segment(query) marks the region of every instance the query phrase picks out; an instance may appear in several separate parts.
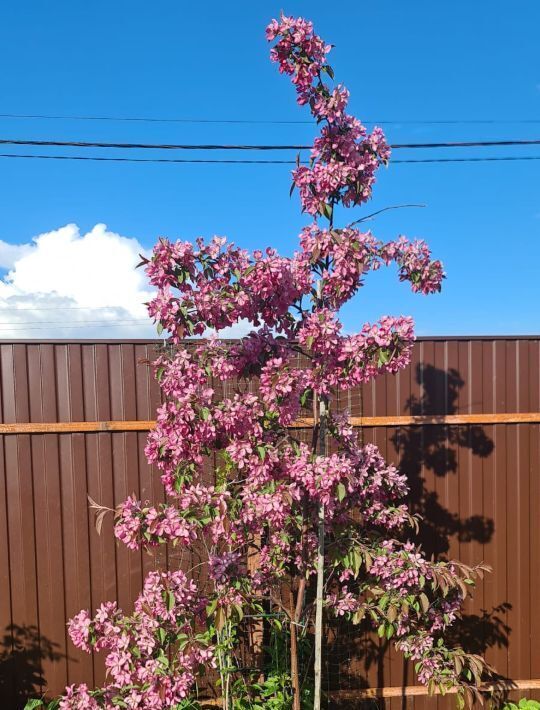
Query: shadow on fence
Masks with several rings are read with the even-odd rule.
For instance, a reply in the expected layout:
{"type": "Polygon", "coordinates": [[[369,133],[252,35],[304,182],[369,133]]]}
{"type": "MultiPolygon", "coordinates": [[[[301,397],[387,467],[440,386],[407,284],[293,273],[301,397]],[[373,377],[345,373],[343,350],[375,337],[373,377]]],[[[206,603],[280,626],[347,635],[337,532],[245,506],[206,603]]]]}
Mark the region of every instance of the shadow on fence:
{"type": "Polygon", "coordinates": [[[38,697],[46,685],[43,673],[43,661],[57,662],[66,656],[58,651],[58,644],[40,635],[37,627],[32,625],[19,625],[13,624],[5,628],[4,634],[0,639],[0,704],[3,709],[18,710],[24,706],[29,697],[38,697]]]}
{"type": "MultiPolygon", "coordinates": [[[[461,542],[490,543],[494,529],[494,521],[480,514],[464,518],[444,506],[436,491],[428,490],[423,472],[429,469],[438,479],[457,474],[460,448],[480,459],[491,456],[495,445],[480,425],[458,426],[400,427],[390,439],[399,455],[398,469],[407,475],[410,492],[408,500],[412,512],[422,517],[417,538],[428,557],[432,555],[444,557],[449,552],[450,540],[454,537],[461,542]]],[[[327,689],[364,688],[368,686],[366,675],[375,666],[378,688],[389,684],[385,674],[387,650],[392,643],[373,635],[368,627],[351,627],[339,621],[329,622],[330,627],[326,652],[327,689]]],[[[480,614],[468,614],[457,620],[446,634],[451,645],[459,645],[469,652],[483,654],[490,648],[507,648],[511,629],[506,622],[506,612],[512,607],[507,601],[502,601],[490,610],[481,610],[480,614]]],[[[457,414],[459,394],[465,383],[456,369],[442,370],[430,365],[418,364],[415,377],[422,390],[421,396],[411,396],[406,403],[406,413],[413,415],[441,414],[441,405],[445,404],[444,414],[457,414]]],[[[403,677],[391,685],[409,685],[413,676],[411,664],[404,662],[403,677]]]]}
{"type": "MultiPolygon", "coordinates": [[[[463,449],[479,458],[487,458],[493,451],[494,445],[481,425],[457,426],[434,425],[434,426],[399,428],[391,439],[400,456],[399,467],[407,476],[410,488],[409,501],[411,511],[422,516],[418,539],[427,554],[442,555],[448,552],[450,539],[455,536],[461,542],[475,541],[484,545],[491,540],[494,527],[493,521],[480,514],[461,519],[458,513],[449,511],[441,502],[437,493],[426,488],[423,470],[431,471],[438,479],[457,473],[459,451],[463,449]]],[[[416,369],[416,379],[423,389],[421,396],[411,396],[406,402],[406,410],[410,415],[440,414],[441,404],[445,403],[445,414],[458,414],[459,392],[465,383],[456,369],[442,370],[430,365],[419,364],[416,369]]]]}

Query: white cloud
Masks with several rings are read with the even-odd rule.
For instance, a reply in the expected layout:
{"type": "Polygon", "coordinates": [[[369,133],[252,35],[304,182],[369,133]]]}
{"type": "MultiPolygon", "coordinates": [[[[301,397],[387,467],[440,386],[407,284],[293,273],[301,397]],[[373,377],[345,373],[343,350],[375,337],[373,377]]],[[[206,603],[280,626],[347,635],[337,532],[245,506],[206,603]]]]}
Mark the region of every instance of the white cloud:
{"type": "Polygon", "coordinates": [[[249,333],[256,330],[255,325],[244,319],[242,319],[231,326],[226,327],[219,331],[208,328],[201,337],[207,338],[216,335],[222,340],[231,339],[239,339],[244,337],[249,333]]]}
{"type": "Polygon", "coordinates": [[[31,245],[27,244],[20,245],[10,244],[0,239],[0,268],[8,269],[12,268],[16,261],[23,256],[28,253],[31,248],[31,245]]]}
{"type": "Polygon", "coordinates": [[[0,266],[10,270],[0,283],[0,338],[109,338],[156,337],[156,330],[147,315],[144,304],[151,296],[143,270],[135,268],[145,250],[136,239],[125,237],[110,231],[101,223],[85,234],[81,234],[76,224],[69,224],[59,229],[39,235],[26,244],[16,245],[0,240],[0,266]]]}

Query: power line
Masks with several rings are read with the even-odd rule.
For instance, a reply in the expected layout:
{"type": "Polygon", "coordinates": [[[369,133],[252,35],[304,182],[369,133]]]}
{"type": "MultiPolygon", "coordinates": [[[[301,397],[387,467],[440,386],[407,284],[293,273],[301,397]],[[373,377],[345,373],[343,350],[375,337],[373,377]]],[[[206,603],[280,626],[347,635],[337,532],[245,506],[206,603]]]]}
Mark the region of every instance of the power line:
{"type": "MultiPolygon", "coordinates": [[[[140,327],[141,324],[123,323],[125,324],[113,324],[91,325],[59,325],[58,328],[62,330],[67,329],[93,328],[114,327],[140,327]]],[[[0,332],[23,332],[31,330],[51,330],[50,326],[27,326],[19,328],[14,328],[10,327],[4,328],[0,327],[0,332]]],[[[151,323],[147,323],[147,325],[151,325],[151,323]]]]}
{"type": "MultiPolygon", "coordinates": [[[[107,322],[107,324],[114,325],[141,323],[149,323],[149,319],[122,319],[118,320],[111,320],[107,322]]],[[[90,325],[103,324],[103,320],[82,320],[76,322],[86,325],[90,325]]],[[[52,325],[56,324],[60,325],[66,322],[64,321],[55,320],[51,321],[39,321],[38,324],[52,325]]],[[[0,321],[0,326],[15,325],[25,325],[21,321],[13,322],[4,322],[0,321]]]]}
{"type": "MultiPolygon", "coordinates": [[[[5,113],[0,114],[0,118],[13,119],[56,120],[89,121],[118,122],[163,123],[198,124],[229,124],[252,125],[284,125],[305,124],[314,125],[312,120],[300,120],[244,119],[224,119],[143,117],[121,116],[85,115],[58,115],[5,113]]],[[[540,119],[450,119],[418,120],[414,119],[370,120],[365,120],[364,123],[384,125],[481,125],[540,124],[540,119]]]]}
{"type": "Polygon", "coordinates": [[[451,163],[474,162],[487,162],[510,161],[531,161],[540,160],[540,156],[491,156],[489,157],[476,157],[454,158],[413,159],[394,160],[391,164],[398,164],[431,163],[451,163]]]}
{"type": "MultiPolygon", "coordinates": [[[[65,325],[57,326],[57,329],[61,330],[68,329],[86,329],[110,327],[119,328],[123,327],[138,328],[145,327],[137,324],[120,324],[118,325],[103,325],[85,326],[87,325],[77,326],[65,325]]],[[[0,332],[24,332],[38,330],[53,330],[56,328],[49,326],[37,327],[31,326],[18,328],[7,327],[9,328],[0,328],[0,332]]]]}
{"type": "MultiPolygon", "coordinates": [[[[206,151],[221,150],[248,151],[265,151],[300,150],[311,149],[312,145],[283,145],[277,144],[273,145],[263,144],[250,145],[236,144],[166,144],[84,141],[69,141],[26,139],[0,139],[0,144],[6,145],[29,146],[58,147],[106,148],[131,149],[176,150],[202,150],[206,151]]],[[[420,149],[510,146],[540,145],[540,139],[505,139],[505,140],[449,142],[411,143],[390,144],[391,149],[420,149]]]]}
{"type": "Polygon", "coordinates": [[[0,302],[0,314],[9,311],[43,311],[54,310],[52,311],[61,310],[98,310],[125,309],[125,307],[120,305],[112,306],[65,306],[43,307],[20,307],[15,306],[7,308],[2,308],[3,304],[0,302]]]}
{"type": "Polygon", "coordinates": [[[61,155],[14,154],[0,154],[0,158],[18,158],[41,159],[66,160],[109,162],[148,163],[165,163],[188,164],[276,164],[297,165],[296,161],[292,160],[244,159],[177,159],[155,158],[135,158],[113,157],[89,156],[61,155]]]}
{"type": "MultiPolygon", "coordinates": [[[[243,159],[182,159],[148,158],[107,157],[93,156],[55,155],[18,154],[0,154],[0,158],[54,160],[102,162],[172,164],[218,164],[283,165],[296,165],[297,161],[291,160],[243,159]]],[[[493,156],[488,157],[441,158],[421,159],[404,159],[392,160],[390,164],[452,163],[514,161],[533,161],[540,160],[540,156],[493,156]]]]}
{"type": "Polygon", "coordinates": [[[276,145],[210,144],[163,144],[141,143],[111,142],[93,141],[69,141],[49,140],[19,139],[0,139],[0,144],[7,145],[14,145],[56,147],[78,147],[132,149],[187,150],[224,150],[247,151],[288,150],[300,150],[312,147],[311,146],[301,145],[276,145]]]}

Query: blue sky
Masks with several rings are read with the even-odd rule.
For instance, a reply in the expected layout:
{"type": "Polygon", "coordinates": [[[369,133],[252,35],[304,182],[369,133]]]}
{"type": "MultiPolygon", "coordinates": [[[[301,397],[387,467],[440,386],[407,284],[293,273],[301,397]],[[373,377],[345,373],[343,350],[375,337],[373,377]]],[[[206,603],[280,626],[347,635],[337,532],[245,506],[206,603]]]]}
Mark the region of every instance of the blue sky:
{"type": "MultiPolygon", "coordinates": [[[[296,105],[294,89],[269,61],[263,28],[282,6],[271,2],[195,3],[172,1],[111,0],[3,3],[0,10],[0,113],[306,121],[309,113],[296,105]]],[[[457,0],[451,4],[428,2],[329,3],[316,1],[283,4],[285,12],[312,18],[320,35],[336,46],[330,57],[338,80],[350,88],[352,112],[366,122],[393,121],[384,127],[391,142],[539,138],[540,124],[509,122],[540,119],[540,68],[537,31],[540,24],[540,5],[534,0],[513,2],[457,0]],[[415,121],[456,119],[509,121],[493,124],[421,125],[415,121]]],[[[348,331],[383,313],[414,315],[419,334],[540,334],[540,161],[397,166],[381,171],[371,204],[347,214],[348,221],[389,205],[423,202],[427,208],[398,210],[379,216],[370,226],[379,237],[388,240],[399,234],[426,239],[449,274],[442,295],[426,298],[411,295],[392,272],[375,274],[343,315],[348,331]]],[[[298,197],[289,198],[288,166],[172,165],[23,160],[0,159],[1,202],[0,239],[7,244],[28,245],[35,236],[75,223],[75,243],[98,223],[148,249],[159,235],[189,239],[199,235],[224,234],[248,249],[273,245],[286,254],[295,249],[298,231],[309,219],[300,213],[298,197]]],[[[205,143],[309,143],[317,130],[310,124],[251,125],[0,119],[0,138],[205,143]]],[[[61,294],[68,315],[89,313],[94,318],[137,314],[124,303],[103,303],[114,294],[106,285],[116,275],[95,263],[92,273],[74,255],[65,270],[80,270],[102,295],[100,305],[68,290],[61,294]],[[103,305],[119,306],[125,310],[107,312],[103,305]]],[[[0,301],[33,305],[37,298],[55,308],[51,271],[37,293],[33,276],[17,281],[17,295],[6,287],[0,301]]],[[[430,151],[429,157],[539,155],[540,146],[430,151]]],[[[46,308],[32,319],[44,322],[32,337],[47,337],[60,332],[46,308]]],[[[82,150],[1,147],[1,153],[83,154],[82,150]]],[[[395,151],[394,158],[428,157],[427,151],[395,151]]],[[[13,310],[0,314],[0,334],[14,321],[13,310]]],[[[3,260],[4,274],[17,267],[11,255],[3,260]]],[[[142,326],[113,332],[149,335],[142,326]]],[[[92,328],[73,329],[72,336],[94,335],[92,328]]],[[[125,265],[118,264],[118,284],[128,277],[125,265]]],[[[49,273],[51,254],[48,260],[33,263],[49,273]]],[[[145,290],[139,281],[133,289],[133,299],[145,290]]],[[[86,149],[85,155],[103,155],[103,151],[86,149]]],[[[21,247],[21,258],[37,247],[21,247]]]]}

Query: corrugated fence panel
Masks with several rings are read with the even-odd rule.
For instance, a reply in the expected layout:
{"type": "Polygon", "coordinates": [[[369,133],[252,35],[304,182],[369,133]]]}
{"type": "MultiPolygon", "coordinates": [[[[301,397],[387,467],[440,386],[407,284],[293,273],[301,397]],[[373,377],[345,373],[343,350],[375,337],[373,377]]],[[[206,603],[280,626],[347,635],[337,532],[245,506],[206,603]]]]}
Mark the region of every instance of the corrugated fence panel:
{"type": "MultiPolygon", "coordinates": [[[[114,542],[111,517],[105,519],[101,536],[94,528],[87,497],[112,508],[131,493],[156,501],[164,500],[158,474],[149,467],[144,456],[145,432],[97,432],[93,433],[0,435],[0,707],[21,708],[28,693],[41,688],[55,695],[68,683],[87,682],[90,686],[104,681],[103,661],[75,650],[67,636],[66,621],[82,608],[94,608],[106,599],[116,599],[128,609],[151,568],[189,562],[161,551],[154,556],[132,552],[114,542]]],[[[540,678],[540,616],[534,601],[540,584],[540,424],[488,424],[460,426],[365,427],[359,434],[365,442],[373,442],[410,477],[410,506],[423,517],[419,537],[428,551],[457,558],[471,564],[484,560],[494,570],[478,588],[455,632],[455,641],[484,654],[501,672],[517,679],[540,678]]],[[[158,342],[50,342],[0,342],[0,410],[3,423],[133,420],[152,420],[161,397],[148,363],[156,357],[158,342]]],[[[393,377],[386,377],[339,398],[339,405],[355,416],[367,416],[536,412],[540,410],[540,341],[536,338],[419,339],[409,368],[393,377]]],[[[332,648],[327,687],[395,687],[415,684],[412,666],[382,640],[350,630],[332,648]],[[384,652],[379,662],[372,653],[375,648],[384,652]]],[[[386,701],[392,710],[452,707],[454,700],[420,698],[386,701]]]]}
{"type": "MultiPolygon", "coordinates": [[[[71,682],[101,683],[104,678],[103,662],[75,649],[66,636],[66,621],[82,608],[94,608],[106,599],[116,599],[128,609],[141,586],[144,572],[163,562],[115,545],[110,517],[105,519],[101,536],[96,533],[88,508],[87,495],[111,508],[132,493],[157,500],[164,498],[159,479],[144,458],[145,433],[116,433],[14,435],[0,438],[0,707],[21,708],[28,693],[43,688],[54,694],[71,682]]],[[[147,363],[155,357],[155,343],[57,343],[0,344],[1,413],[3,422],[49,422],[152,419],[161,398],[147,363]]]]}

